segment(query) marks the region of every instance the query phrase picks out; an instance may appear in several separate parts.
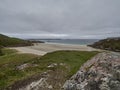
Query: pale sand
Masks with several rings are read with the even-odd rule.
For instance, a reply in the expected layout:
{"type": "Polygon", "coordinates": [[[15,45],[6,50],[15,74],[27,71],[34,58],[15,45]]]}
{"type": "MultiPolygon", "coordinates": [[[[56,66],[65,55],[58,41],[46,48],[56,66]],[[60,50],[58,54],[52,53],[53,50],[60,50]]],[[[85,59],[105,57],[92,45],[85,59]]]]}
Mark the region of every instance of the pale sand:
{"type": "Polygon", "coordinates": [[[19,51],[21,53],[30,53],[38,55],[45,55],[46,53],[60,50],[70,50],[85,51],[99,51],[96,49],[92,48],[85,45],[76,45],[66,44],[62,44],[48,43],[35,43],[34,46],[20,47],[14,47],[10,49],[15,49],[19,51]]]}

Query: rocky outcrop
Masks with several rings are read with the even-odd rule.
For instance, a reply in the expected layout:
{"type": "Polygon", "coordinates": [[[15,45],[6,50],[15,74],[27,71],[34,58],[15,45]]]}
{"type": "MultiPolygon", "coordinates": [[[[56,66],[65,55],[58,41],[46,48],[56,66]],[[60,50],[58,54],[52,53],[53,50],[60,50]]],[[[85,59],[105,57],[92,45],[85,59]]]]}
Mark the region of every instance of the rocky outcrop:
{"type": "Polygon", "coordinates": [[[26,63],[21,65],[20,65],[16,67],[16,70],[23,70],[24,72],[24,69],[31,67],[35,67],[39,65],[35,64],[26,63]]]}
{"type": "Polygon", "coordinates": [[[120,52],[120,37],[115,37],[117,38],[110,38],[104,39],[94,43],[95,44],[89,45],[87,45],[92,47],[95,48],[102,49],[111,51],[120,52]]]}
{"type": "Polygon", "coordinates": [[[96,56],[90,60],[87,61],[74,76],[71,77],[71,79],[66,81],[63,87],[63,89],[68,90],[120,90],[120,55],[119,53],[111,52],[103,52],[105,53],[101,53],[96,56]]]}

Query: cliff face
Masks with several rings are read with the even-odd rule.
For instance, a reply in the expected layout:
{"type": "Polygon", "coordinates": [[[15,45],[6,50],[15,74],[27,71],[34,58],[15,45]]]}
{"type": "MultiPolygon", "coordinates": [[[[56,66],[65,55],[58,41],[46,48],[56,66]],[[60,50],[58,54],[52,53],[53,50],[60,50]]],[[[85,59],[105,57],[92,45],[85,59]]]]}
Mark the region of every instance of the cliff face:
{"type": "Polygon", "coordinates": [[[105,53],[101,53],[96,56],[90,60],[86,62],[74,76],[72,76],[70,80],[67,80],[63,87],[66,90],[120,90],[120,55],[119,53],[111,52],[103,52],[105,53]]]}

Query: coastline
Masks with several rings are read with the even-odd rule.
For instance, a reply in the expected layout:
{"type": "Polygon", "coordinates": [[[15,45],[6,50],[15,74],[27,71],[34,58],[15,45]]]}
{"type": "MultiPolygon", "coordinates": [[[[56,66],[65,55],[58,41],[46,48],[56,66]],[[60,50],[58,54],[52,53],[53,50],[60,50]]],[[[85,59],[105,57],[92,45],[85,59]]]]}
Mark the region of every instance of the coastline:
{"type": "Polygon", "coordinates": [[[59,43],[61,44],[57,43],[34,43],[34,45],[33,46],[19,47],[13,47],[9,49],[15,49],[20,53],[29,53],[39,55],[44,55],[50,52],[52,52],[62,50],[68,50],[83,51],[100,51],[97,49],[95,49],[86,45],[82,45],[68,44],[63,44],[59,43]]]}
{"type": "Polygon", "coordinates": [[[54,39],[42,39],[44,40],[40,39],[40,41],[42,41],[46,43],[53,43],[66,44],[72,44],[77,45],[75,44],[80,45],[88,45],[93,44],[93,43],[98,41],[98,39],[58,39],[60,40],[54,39]]]}
{"type": "Polygon", "coordinates": [[[44,42],[44,44],[48,44],[57,45],[63,45],[70,46],[68,45],[73,46],[87,46],[87,44],[72,44],[64,43],[60,43],[48,42],[44,42]]]}

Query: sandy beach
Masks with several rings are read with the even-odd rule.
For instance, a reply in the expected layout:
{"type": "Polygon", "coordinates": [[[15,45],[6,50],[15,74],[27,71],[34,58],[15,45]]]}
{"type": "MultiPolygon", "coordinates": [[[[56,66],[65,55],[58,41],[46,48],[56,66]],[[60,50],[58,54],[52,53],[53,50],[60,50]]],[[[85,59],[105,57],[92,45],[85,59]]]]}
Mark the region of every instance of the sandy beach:
{"type": "Polygon", "coordinates": [[[15,49],[19,51],[19,53],[30,53],[38,55],[45,55],[46,53],[60,50],[70,50],[85,51],[97,51],[97,49],[92,48],[85,45],[79,45],[65,44],[50,43],[34,43],[34,46],[20,47],[13,47],[9,49],[15,49]]]}

